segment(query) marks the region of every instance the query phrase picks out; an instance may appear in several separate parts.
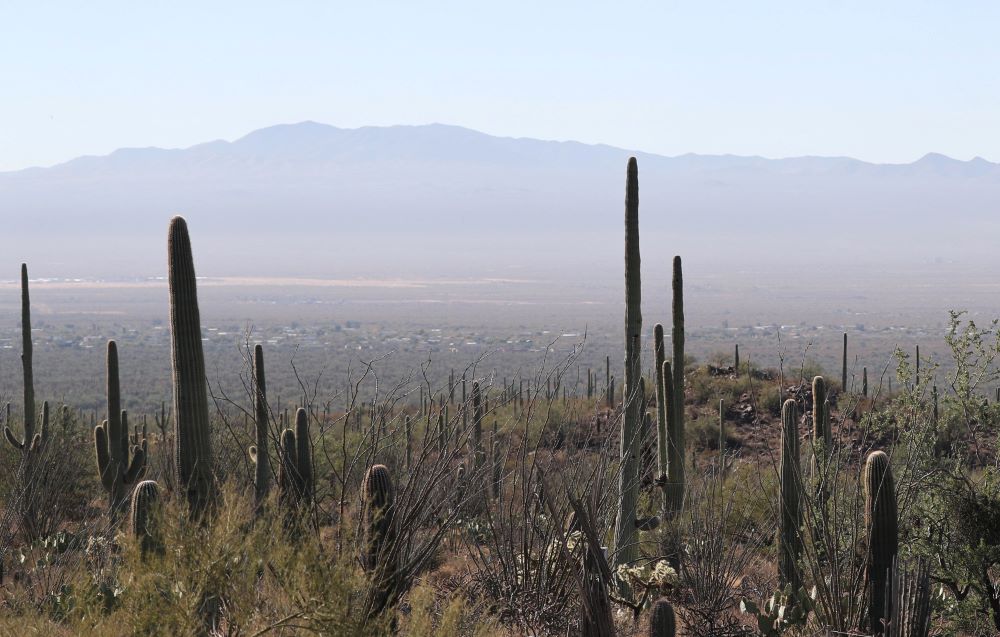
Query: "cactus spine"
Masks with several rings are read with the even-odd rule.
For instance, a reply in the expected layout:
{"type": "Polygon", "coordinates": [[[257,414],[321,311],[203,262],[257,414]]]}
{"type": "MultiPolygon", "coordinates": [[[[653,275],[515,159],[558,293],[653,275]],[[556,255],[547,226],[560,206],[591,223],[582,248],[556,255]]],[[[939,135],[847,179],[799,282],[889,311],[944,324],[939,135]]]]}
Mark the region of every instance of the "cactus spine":
{"type": "Polygon", "coordinates": [[[133,490],[131,505],[129,513],[129,527],[133,536],[139,540],[141,552],[144,556],[151,552],[161,552],[163,548],[161,538],[154,526],[153,516],[155,507],[159,499],[159,489],[157,483],[151,480],[145,480],[137,484],[133,490]]]}
{"type": "Polygon", "coordinates": [[[253,379],[255,394],[255,444],[249,448],[249,455],[255,467],[254,486],[254,494],[255,510],[260,511],[263,504],[267,498],[271,482],[271,471],[268,448],[269,420],[266,393],[266,383],[262,345],[257,344],[254,349],[254,375],[253,379]]]}
{"type": "Polygon", "coordinates": [[[207,385],[193,256],[186,221],[178,216],[171,220],[168,237],[168,271],[175,434],[175,470],[178,488],[184,490],[190,513],[197,516],[205,512],[215,498],[213,479],[213,464],[207,396],[207,385]]]}
{"type": "Polygon", "coordinates": [[[373,465],[365,474],[361,488],[361,494],[363,506],[362,517],[362,543],[361,560],[363,569],[371,574],[374,581],[372,597],[369,601],[367,610],[370,617],[379,613],[390,603],[394,590],[394,580],[396,565],[395,527],[394,523],[395,495],[393,484],[388,468],[384,465],[373,465]]]}
{"type": "Polygon", "coordinates": [[[676,633],[676,620],[674,611],[668,600],[661,598],[654,603],[651,612],[649,630],[649,637],[674,637],[676,633]]]}
{"type": "Polygon", "coordinates": [[[869,534],[867,583],[870,597],[869,612],[871,631],[876,634],[883,634],[883,620],[888,620],[891,615],[890,601],[893,593],[888,589],[889,577],[898,550],[897,506],[893,475],[888,457],[883,451],[873,451],[867,456],[863,474],[863,481],[865,497],[865,519],[869,534]]]}
{"type": "Polygon", "coordinates": [[[112,516],[116,518],[125,505],[128,495],[127,487],[139,481],[144,473],[146,457],[146,440],[136,441],[130,448],[127,413],[121,409],[118,355],[116,341],[110,340],[107,345],[107,419],[94,429],[97,467],[102,485],[109,495],[109,505],[112,516]]]}
{"type": "Polygon", "coordinates": [[[780,526],[778,538],[778,570],[780,587],[784,588],[790,585],[792,591],[797,591],[801,587],[797,564],[801,551],[801,538],[800,534],[801,518],[799,485],[800,477],[797,405],[793,399],[787,399],[782,406],[782,428],[780,470],[779,520],[780,526]]]}
{"type": "Polygon", "coordinates": [[[620,444],[621,465],[619,498],[615,534],[615,566],[632,563],[638,556],[635,525],[638,490],[638,469],[637,446],[643,409],[638,400],[638,381],[641,374],[640,354],[642,321],[641,312],[641,291],[638,212],[638,182],[636,161],[633,157],[628,160],[625,209],[625,367],[624,410],[620,444]]]}

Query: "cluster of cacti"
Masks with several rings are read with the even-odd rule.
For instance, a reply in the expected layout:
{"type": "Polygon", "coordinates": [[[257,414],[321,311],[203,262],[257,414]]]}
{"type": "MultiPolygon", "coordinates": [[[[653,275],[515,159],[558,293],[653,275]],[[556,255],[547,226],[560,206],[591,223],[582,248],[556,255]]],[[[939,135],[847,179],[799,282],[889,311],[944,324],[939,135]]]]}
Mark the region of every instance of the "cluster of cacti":
{"type": "Polygon", "coordinates": [[[872,451],[866,459],[862,478],[865,498],[865,523],[868,530],[868,565],[866,580],[869,597],[870,630],[876,634],[883,634],[884,622],[891,616],[891,605],[892,593],[889,586],[891,570],[895,561],[898,549],[897,506],[894,481],[888,456],[882,451],[872,451]]]}
{"type": "Polygon", "coordinates": [[[304,408],[297,408],[294,429],[286,428],[281,432],[279,453],[280,459],[278,478],[281,500],[288,516],[286,520],[292,521],[300,509],[311,505],[313,497],[313,478],[311,445],[308,414],[304,408]]]}
{"type": "Polygon", "coordinates": [[[635,525],[638,496],[638,440],[644,406],[639,404],[639,380],[641,376],[640,354],[642,321],[641,312],[641,287],[638,212],[638,187],[637,164],[634,157],[629,159],[627,169],[625,211],[625,363],[624,409],[620,440],[619,497],[615,533],[615,565],[632,563],[638,556],[635,525]]]}
{"type": "Polygon", "coordinates": [[[171,219],[168,237],[168,280],[175,433],[175,467],[177,488],[183,490],[191,513],[196,516],[206,511],[215,499],[215,492],[204,357],[194,264],[186,221],[180,216],[171,219]]]}
{"type": "Polygon", "coordinates": [[[94,429],[94,436],[98,473],[101,483],[109,496],[109,508],[114,518],[121,512],[127,500],[129,489],[141,480],[145,473],[147,449],[145,430],[140,441],[138,434],[130,446],[127,412],[121,409],[118,351],[115,340],[110,340],[107,345],[107,419],[94,429]]]}

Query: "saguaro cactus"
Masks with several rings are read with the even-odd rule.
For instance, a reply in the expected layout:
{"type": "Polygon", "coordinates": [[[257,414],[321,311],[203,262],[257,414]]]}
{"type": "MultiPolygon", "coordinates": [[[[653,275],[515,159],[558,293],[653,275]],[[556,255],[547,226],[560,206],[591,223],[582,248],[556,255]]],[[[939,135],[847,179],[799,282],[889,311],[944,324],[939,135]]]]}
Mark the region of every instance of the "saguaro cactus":
{"type": "Polygon", "coordinates": [[[827,399],[826,384],[823,376],[815,376],[812,385],[813,408],[812,415],[812,439],[813,453],[810,465],[814,486],[821,495],[821,482],[826,464],[826,460],[832,451],[832,434],[829,410],[830,406],[827,399]]]}
{"type": "Polygon", "coordinates": [[[482,429],[483,411],[482,398],[479,383],[474,381],[472,387],[473,426],[472,427],[472,441],[474,457],[474,469],[477,475],[485,464],[486,455],[484,450],[482,429]]]}
{"type": "Polygon", "coordinates": [[[641,424],[642,408],[638,400],[638,388],[641,371],[640,355],[642,320],[638,209],[638,182],[636,161],[634,157],[628,160],[627,171],[625,211],[625,375],[623,423],[621,429],[621,446],[620,493],[615,532],[615,566],[633,562],[639,553],[635,541],[636,531],[635,525],[638,490],[638,437],[641,424]]]}
{"type": "Polygon", "coordinates": [[[379,613],[389,604],[393,591],[393,586],[396,567],[395,527],[394,523],[395,493],[393,483],[388,468],[384,465],[373,465],[366,473],[362,482],[361,493],[363,506],[362,517],[362,539],[361,560],[363,569],[372,574],[374,582],[374,594],[368,609],[369,616],[379,613]]]}
{"type": "Polygon", "coordinates": [[[156,528],[153,520],[155,506],[159,499],[159,489],[157,483],[151,480],[145,480],[137,484],[133,490],[129,517],[131,534],[139,540],[141,553],[145,555],[151,552],[160,552],[163,548],[160,534],[156,528]]]}
{"type": "Polygon", "coordinates": [[[10,403],[7,404],[7,416],[4,434],[8,441],[13,447],[26,453],[33,449],[38,449],[44,441],[41,435],[35,433],[36,418],[33,379],[33,349],[31,332],[30,305],[27,266],[23,262],[21,268],[21,303],[22,315],[21,322],[22,344],[23,398],[23,421],[24,435],[23,440],[18,440],[9,426],[10,422],[10,403]]]}
{"type": "Polygon", "coordinates": [[[894,481],[888,456],[883,451],[873,451],[867,456],[863,473],[863,480],[865,499],[865,519],[869,534],[867,583],[870,597],[869,614],[871,631],[875,634],[883,634],[884,628],[883,620],[890,618],[892,593],[888,586],[890,573],[898,551],[898,531],[897,506],[894,481]]]}
{"type": "Polygon", "coordinates": [[[129,487],[140,480],[145,467],[146,455],[146,442],[144,438],[130,446],[126,411],[121,410],[118,353],[115,340],[109,340],[107,346],[107,419],[94,429],[97,466],[101,482],[109,496],[109,506],[112,516],[116,517],[123,508],[127,500],[129,487]]]}
{"type": "Polygon", "coordinates": [[[663,325],[658,323],[654,327],[654,354],[657,413],[657,467],[656,482],[665,487],[667,478],[668,458],[667,419],[667,399],[664,382],[665,374],[670,373],[664,369],[665,358],[664,337],[663,325]]]}
{"type": "Polygon", "coordinates": [[[271,483],[271,471],[268,448],[269,423],[264,362],[262,346],[257,344],[254,350],[254,374],[253,378],[255,413],[255,444],[249,448],[249,455],[255,467],[254,488],[255,509],[259,512],[267,497],[271,483]]]}
{"type": "Polygon", "coordinates": [[[797,563],[801,552],[801,534],[800,484],[801,476],[799,458],[798,416],[796,402],[792,399],[787,399],[782,406],[782,428],[780,470],[779,522],[780,526],[778,537],[778,565],[779,583],[782,588],[790,585],[792,591],[797,591],[801,586],[797,563]]]}
{"type": "Polygon", "coordinates": [[[190,513],[200,516],[215,499],[206,378],[194,264],[186,221],[178,216],[171,220],[168,236],[168,276],[175,431],[175,469],[178,487],[185,493],[190,513]]]}
{"type": "Polygon", "coordinates": [[[676,620],[674,611],[671,605],[667,599],[661,598],[654,603],[651,612],[649,628],[649,637],[674,637],[676,633],[676,620]]]}
{"type": "Polygon", "coordinates": [[[847,353],[848,337],[847,333],[843,333],[842,367],[842,382],[841,391],[846,393],[848,390],[847,378],[848,362],[847,353]]]}
{"type": "Polygon", "coordinates": [[[891,618],[889,624],[888,637],[927,637],[929,633],[931,612],[930,601],[931,589],[929,564],[922,560],[918,563],[915,571],[909,572],[902,568],[897,558],[892,570],[892,588],[893,596],[891,618]]]}
{"type": "Polygon", "coordinates": [[[672,289],[673,293],[672,306],[672,318],[673,372],[674,376],[673,389],[675,396],[675,402],[677,435],[682,451],[684,447],[684,416],[685,382],[684,337],[683,284],[681,256],[675,256],[673,260],[673,266],[672,289]]]}

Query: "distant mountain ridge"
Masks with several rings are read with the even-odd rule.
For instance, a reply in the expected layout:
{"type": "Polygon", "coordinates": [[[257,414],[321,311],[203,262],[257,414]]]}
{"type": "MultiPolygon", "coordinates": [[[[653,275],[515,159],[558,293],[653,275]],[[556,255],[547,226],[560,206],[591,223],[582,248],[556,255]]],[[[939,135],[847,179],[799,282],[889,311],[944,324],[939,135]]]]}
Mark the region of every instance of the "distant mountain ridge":
{"type": "Polygon", "coordinates": [[[253,266],[288,274],[322,275],[328,261],[313,253],[340,241],[344,260],[365,259],[365,243],[384,247],[383,261],[405,259],[401,251],[423,260],[446,262],[450,255],[489,262],[523,258],[525,264],[590,254],[596,259],[610,259],[620,251],[610,238],[621,232],[625,159],[634,154],[639,161],[643,237],[663,237],[669,251],[707,257],[750,258],[854,258],[878,249],[890,256],[993,254],[992,239],[1000,229],[1000,165],[978,157],[965,162],[932,152],[908,164],[876,164],[845,157],[800,157],[780,159],[726,155],[684,155],[669,157],[601,145],[492,136],[465,128],[440,124],[342,129],[310,121],[261,128],[231,142],[217,140],[182,149],[126,148],[104,156],[83,156],[55,166],[0,173],[0,211],[5,221],[5,236],[17,240],[20,251],[42,262],[82,261],[89,267],[119,269],[127,261],[141,271],[152,270],[162,251],[158,246],[169,216],[178,212],[188,217],[194,234],[212,248],[208,262],[212,268],[235,266],[236,260],[254,257],[253,266]],[[121,253],[95,253],[89,246],[113,236],[121,253]],[[43,238],[58,249],[58,259],[36,242],[43,238]],[[300,265],[289,264],[288,254],[299,254],[300,265]]]}

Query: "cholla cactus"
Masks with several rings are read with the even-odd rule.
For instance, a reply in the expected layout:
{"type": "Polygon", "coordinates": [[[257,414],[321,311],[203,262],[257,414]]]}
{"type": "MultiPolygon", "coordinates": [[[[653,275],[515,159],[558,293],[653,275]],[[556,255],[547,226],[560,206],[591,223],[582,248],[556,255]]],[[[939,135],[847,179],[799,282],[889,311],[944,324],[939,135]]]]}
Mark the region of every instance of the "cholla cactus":
{"type": "Polygon", "coordinates": [[[117,346],[114,340],[110,340],[107,345],[107,400],[108,418],[95,428],[94,433],[97,466],[101,483],[109,495],[109,507],[113,517],[117,517],[123,508],[127,499],[129,488],[141,479],[145,469],[147,447],[145,438],[130,445],[127,412],[121,410],[118,355],[117,346]]]}

